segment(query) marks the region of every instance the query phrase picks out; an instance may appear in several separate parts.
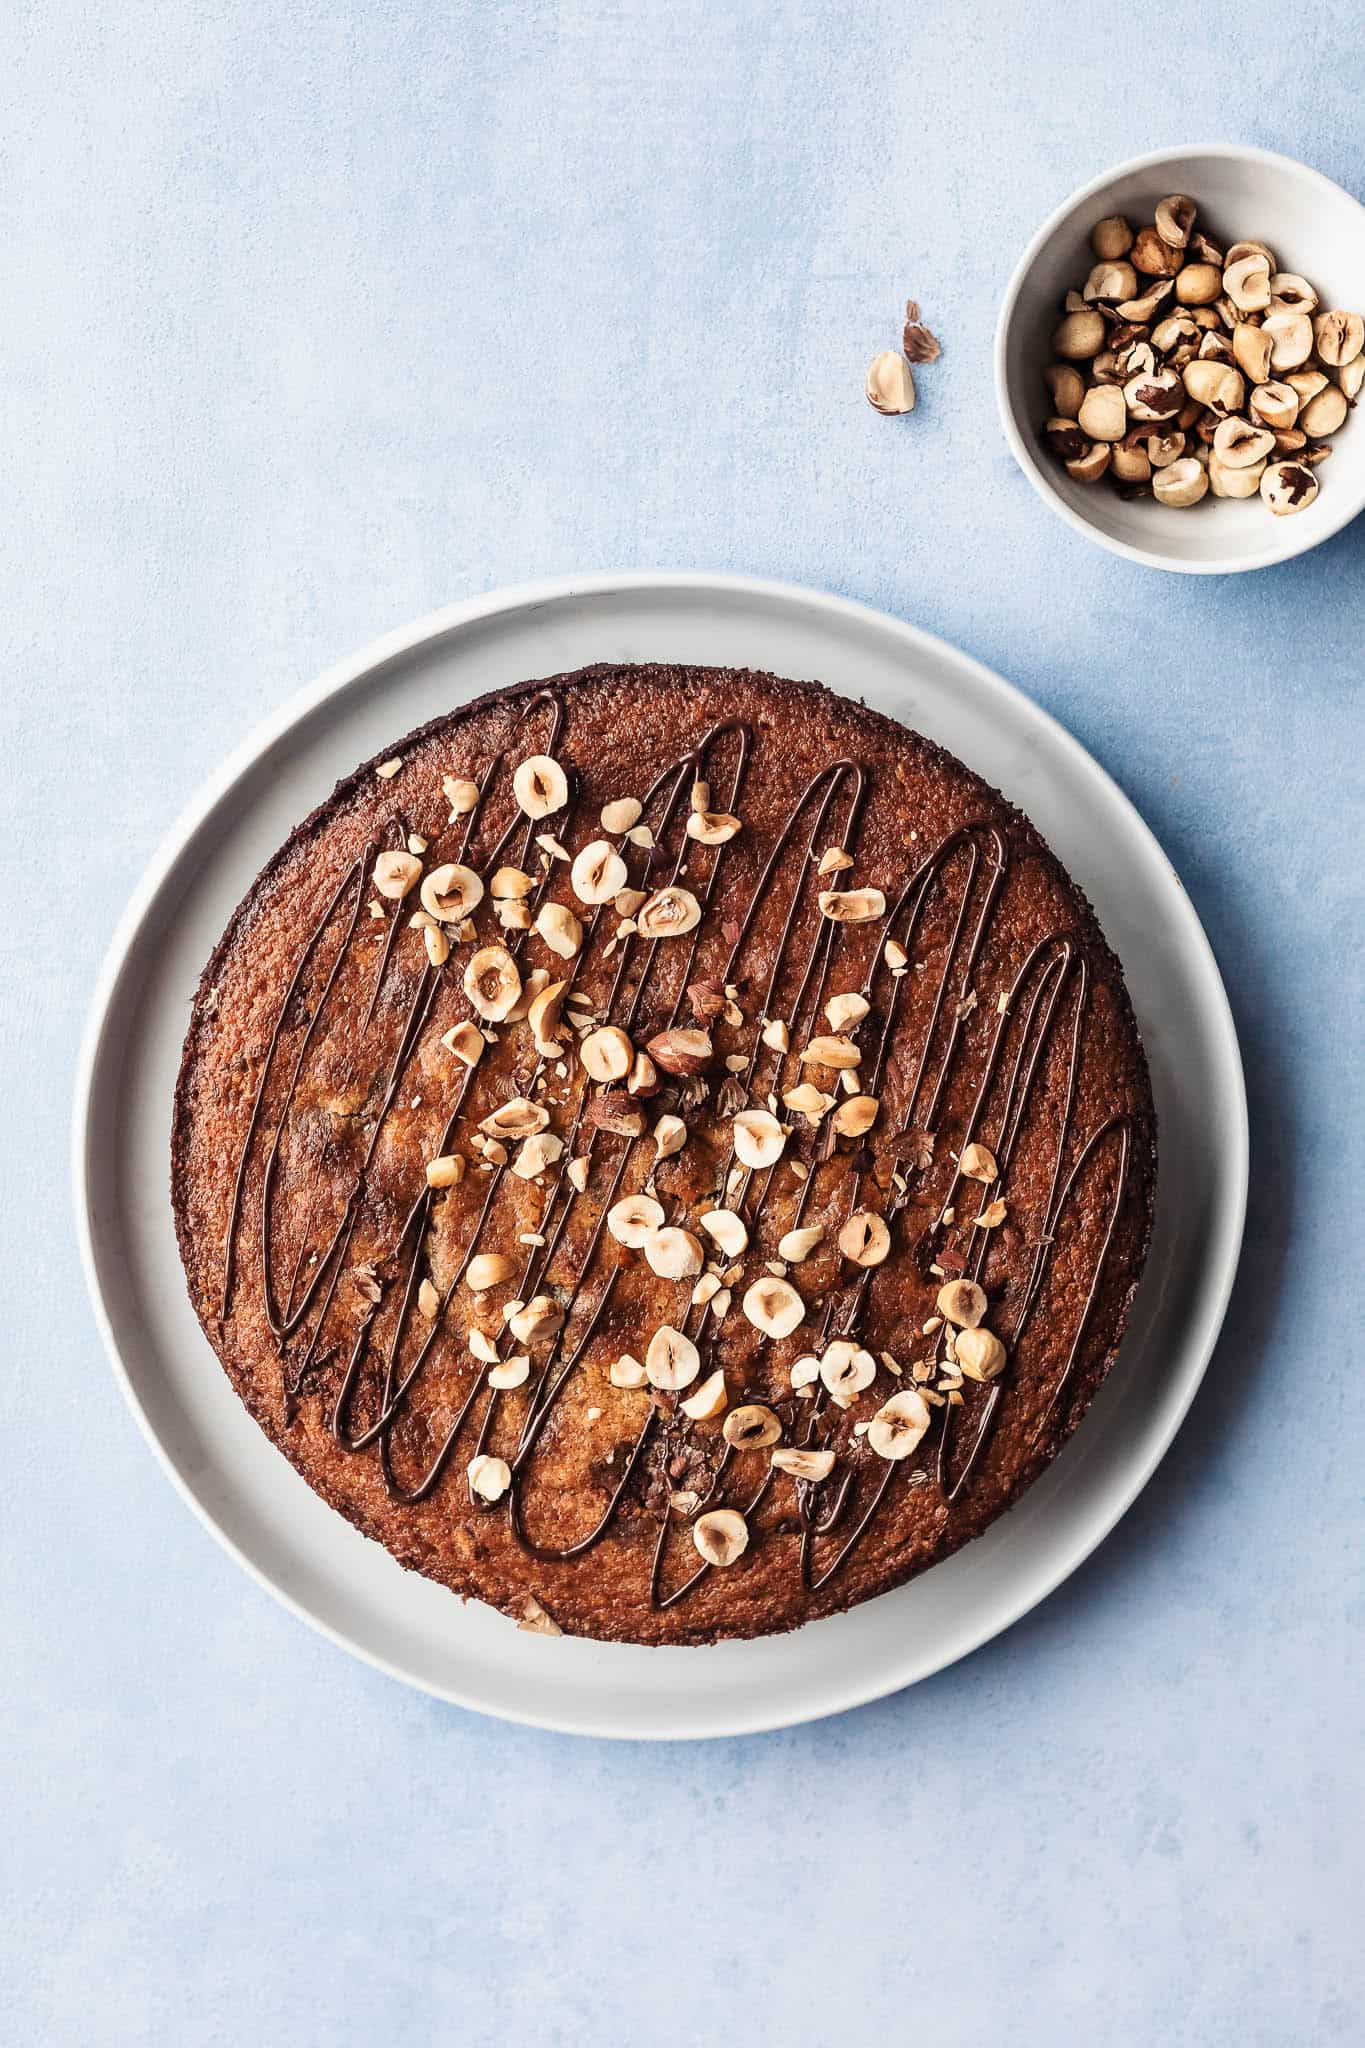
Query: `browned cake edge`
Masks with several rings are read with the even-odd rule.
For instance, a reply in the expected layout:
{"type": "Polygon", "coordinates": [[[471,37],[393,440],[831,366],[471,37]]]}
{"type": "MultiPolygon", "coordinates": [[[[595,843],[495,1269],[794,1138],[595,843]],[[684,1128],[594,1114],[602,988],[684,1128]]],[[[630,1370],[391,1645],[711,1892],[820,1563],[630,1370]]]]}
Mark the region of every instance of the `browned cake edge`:
{"type": "MultiPolygon", "coordinates": [[[[171,1198],[179,1248],[187,1279],[193,1270],[193,1244],[182,1183],[188,1164],[188,1082],[213,1010],[208,998],[244,926],[269,896],[279,871],[318,835],[386,759],[406,753],[486,710],[503,708],[548,689],[570,691],[575,684],[628,677],[641,687],[682,677],[723,678],[741,688],[747,683],[796,710],[827,699],[874,736],[895,735],[896,742],[974,785],[1073,900],[1085,945],[1111,968],[1113,994],[1128,1026],[1148,1101],[1143,1130],[1131,1162],[1132,1195],[1143,1221],[1131,1259],[1131,1277],[1120,1295],[1109,1347],[1081,1364],[1063,1418],[1032,1460],[1021,1465],[1008,1497],[975,1524],[966,1516],[928,1559],[889,1571],[873,1591],[832,1592],[807,1612],[758,1617],[747,1613],[725,1628],[670,1627],[667,1643],[694,1645],[785,1632],[895,1589],[955,1553],[1016,1503],[1074,1434],[1119,1353],[1150,1246],[1157,1171],[1157,1129],[1146,1059],[1121,964],[1106,939],[1090,901],[1024,813],[955,755],[912,728],[820,682],[778,677],[762,671],[681,664],[609,662],[498,687],[438,715],[387,746],[337,782],[331,794],[297,825],[264,866],[234,910],[198,981],[176,1083],[171,1148],[171,1198]]],[[[191,1299],[207,1340],[253,1419],[319,1496],[406,1567],[439,1581],[463,1598],[488,1599],[472,1577],[435,1567],[426,1547],[405,1544],[315,1471],[303,1471],[291,1455],[290,1434],[281,1411],[266,1405],[252,1376],[223,1355],[218,1336],[191,1285],[191,1299]]],[[[643,1641],[637,1632],[604,1626],[587,1628],[570,1620],[571,1631],[604,1640],[643,1641]]],[[[519,1620],[518,1607],[502,1610],[519,1620]]]]}

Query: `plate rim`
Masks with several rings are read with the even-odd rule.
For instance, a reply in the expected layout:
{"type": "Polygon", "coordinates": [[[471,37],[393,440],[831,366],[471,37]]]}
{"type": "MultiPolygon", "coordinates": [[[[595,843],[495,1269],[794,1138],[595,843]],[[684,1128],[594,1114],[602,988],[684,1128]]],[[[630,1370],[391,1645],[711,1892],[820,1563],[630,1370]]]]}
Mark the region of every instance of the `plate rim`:
{"type": "Polygon", "coordinates": [[[154,849],[109,939],[92,991],[75,1066],[70,1163],[76,1237],[87,1296],[115,1382],[155,1460],[194,1516],[235,1563],[282,1607],[338,1647],[388,1677],[436,1699],[509,1723],[592,1738],[655,1741],[715,1739],[770,1732],[827,1718],[905,1690],[977,1651],[1051,1596],[1108,1537],[1151,1480],[1189,1412],[1222,1329],[1240,1258],[1247,1213],[1250,1141],[1245,1072],[1231,1006],[1212,945],[1174,865],[1140,811],[1109,772],[1054,715],[1013,682],[944,638],[859,600],[780,579],[712,571],[639,569],[564,575],[505,586],[448,604],[378,636],[326,668],[263,717],[198,786],[154,849]],[[1228,1132],[1214,1257],[1222,1263],[1165,1426],[1145,1447],[1059,1564],[1050,1566],[1000,1613],[909,1677],[834,1683],[822,1703],[741,1714],[722,1729],[666,1725],[645,1730],[600,1718],[592,1722],[486,1702],[451,1684],[437,1682],[372,1648],[310,1608],[247,1553],[193,1487],[152,1424],[122,1354],[100,1275],[90,1177],[99,1072],[106,1039],[130,956],[157,901],[197,831],[269,748],[336,694],[427,644],[486,619],[574,599],[650,593],[719,593],[809,609],[892,634],[914,651],[967,667],[987,692],[1006,696],[1046,744],[1099,779],[1172,879],[1208,980],[1221,1064],[1232,1085],[1234,1128],[1228,1132]]]}

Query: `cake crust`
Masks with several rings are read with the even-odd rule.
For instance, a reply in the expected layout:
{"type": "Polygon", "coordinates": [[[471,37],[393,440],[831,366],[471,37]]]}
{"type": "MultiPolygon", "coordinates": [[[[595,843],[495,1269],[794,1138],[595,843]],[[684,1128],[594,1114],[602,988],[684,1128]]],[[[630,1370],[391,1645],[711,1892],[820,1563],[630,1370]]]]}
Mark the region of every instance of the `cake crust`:
{"type": "Polygon", "coordinates": [[[1075,1429],[1116,1355],[1149,1242],[1155,1183],[1155,1121],[1145,1060],[1121,972],[1085,899],[1020,812],[947,753],[893,721],[824,688],[747,671],[610,664],[499,691],[433,721],[345,779],[270,861],[236,910],[198,985],[177,1088],[172,1139],[172,1205],[192,1303],[233,1386],[261,1427],[319,1495],[408,1566],[531,1625],[614,1640],[695,1644],[785,1630],[897,1586],[975,1537],[1021,1495],[1075,1429]],[[477,1018],[463,982],[472,953],[490,946],[584,998],[584,1024],[624,1028],[633,1054],[682,1029],[712,1041],[701,1073],[656,1068],[654,1094],[591,1080],[567,1010],[557,1056],[540,1055],[529,1020],[477,1018]],[[414,922],[422,881],[397,900],[375,892],[376,861],[411,845],[423,876],[453,862],[490,883],[499,864],[528,875],[527,915],[559,903],[583,928],[572,957],[500,920],[492,893],[434,937],[414,922]],[[626,862],[631,891],[692,893],[699,922],[656,939],[629,928],[641,906],[583,902],[568,857],[602,839],[626,862]],[[669,1274],[663,1249],[620,1244],[606,1216],[633,1193],[658,1202],[661,1223],[700,1244],[707,1271],[669,1274]],[[726,1437],[726,1416],[747,1405],[775,1417],[779,1448],[832,1453],[828,1475],[804,1479],[726,1437]],[[684,1386],[615,1384],[615,1360],[644,1360],[660,1327],[695,1344],[698,1364],[684,1386]],[[956,1359],[939,1292],[954,1281],[979,1284],[1004,1368],[978,1343],[956,1359]],[[478,1127],[509,1101],[544,1112],[550,1158],[533,1178],[517,1172],[523,1138],[478,1127]],[[530,756],[563,768],[568,803],[532,819],[518,807],[512,771],[530,756]],[[777,1162],[748,1169],[736,1156],[735,1115],[772,1106],[786,1134],[777,1162]],[[783,1336],[756,1326],[744,1304],[770,1282],[795,1292],[802,1321],[783,1336]],[[889,1255],[859,1266],[838,1243],[851,1211],[885,1222],[889,1255]],[[696,1526],[717,1511],[741,1518],[745,1547],[733,1563],[709,1563],[696,1526]],[[820,896],[879,889],[885,907],[853,922],[823,915],[820,896]],[[700,1216],[720,1206],[738,1212],[749,1240],[736,1256],[720,1251],[700,1216]],[[601,826],[603,806],[639,799],[652,847],[601,826]],[[888,1458],[881,1416],[892,1397],[915,1436],[909,1456],[888,1458]],[[854,1048],[856,1083],[804,1052],[820,1036],[854,1048]],[[685,823],[695,804],[740,824],[733,837],[691,838],[685,823]],[[472,1070],[442,1039],[472,1021],[491,1038],[472,1070]],[[465,1277],[474,1252],[508,1259],[507,1276],[476,1295],[465,1277]],[[877,1104],[870,1130],[839,1136],[836,1115],[855,1094],[877,1104]],[[728,1405],[708,1418],[684,1410],[716,1371],[728,1405]],[[490,1357],[529,1362],[518,1384],[489,1385],[490,1357]],[[793,1226],[822,1235],[798,1263],[778,1251],[793,1226]],[[861,994],[867,1014],[831,1024],[827,1003],[861,994]],[[435,1157],[465,1162],[455,1185],[427,1184],[435,1157]],[[972,1142],[998,1172],[967,1178],[959,1155],[972,1142]],[[453,777],[480,787],[472,812],[442,793],[453,777]],[[658,1157],[659,1118],[677,1118],[681,1147],[658,1157]],[[550,1306],[510,1325],[502,1310],[516,1299],[550,1306]],[[839,1344],[859,1359],[840,1376],[829,1355],[839,1344]],[[730,1296],[723,1316],[693,1291],[730,1296]]]}

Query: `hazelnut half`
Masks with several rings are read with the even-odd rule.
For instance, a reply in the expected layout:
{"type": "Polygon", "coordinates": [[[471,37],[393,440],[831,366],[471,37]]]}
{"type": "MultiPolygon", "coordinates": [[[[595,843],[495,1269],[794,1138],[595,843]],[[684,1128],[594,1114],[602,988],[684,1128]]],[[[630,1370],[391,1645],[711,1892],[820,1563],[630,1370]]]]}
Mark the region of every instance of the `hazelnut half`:
{"type": "Polygon", "coordinates": [[[736,1157],[744,1167],[757,1170],[773,1164],[782,1156],[787,1140],[787,1132],[774,1116],[766,1110],[745,1110],[736,1114],[731,1125],[736,1157]]]}
{"type": "Polygon", "coordinates": [[[775,1339],[785,1338],[796,1330],[805,1318],[805,1304],[800,1294],[789,1282],[766,1274],[751,1284],[743,1296],[741,1306],[746,1319],[764,1334],[775,1339]]]}
{"type": "Polygon", "coordinates": [[[700,921],[701,909],[697,898],[685,888],[671,885],[654,892],[639,908],[636,919],[637,929],[642,938],[657,940],[684,935],[695,928],[700,921]]]}
{"type": "Polygon", "coordinates": [[[1155,496],[1164,504],[1179,508],[1191,507],[1204,496],[1208,489],[1208,475],[1202,465],[1192,457],[1186,457],[1153,474],[1152,488],[1155,496]]]}
{"type": "Polygon", "coordinates": [[[563,768],[549,756],[538,755],[530,757],[519,764],[513,774],[513,791],[517,802],[524,814],[534,819],[543,818],[563,808],[568,802],[568,784],[563,768]]]}
{"type": "Polygon", "coordinates": [[[521,992],[521,978],[515,963],[505,948],[495,945],[479,949],[468,962],[463,979],[465,993],[477,1014],[489,1021],[501,1021],[508,1016],[521,992]]]}
{"type": "Polygon", "coordinates": [[[899,415],[913,411],[916,401],[916,392],[910,365],[902,353],[886,350],[875,356],[868,369],[865,389],[869,403],[883,415],[899,415]]]}
{"type": "Polygon", "coordinates": [[[1319,314],[1313,324],[1315,344],[1319,360],[1331,367],[1338,367],[1351,362],[1360,355],[1365,343],[1365,321],[1359,313],[1331,310],[1319,314]]]}
{"type": "Polygon", "coordinates": [[[700,1515],[693,1527],[693,1541],[698,1552],[707,1563],[718,1568],[728,1568],[742,1555],[748,1546],[749,1532],[743,1515],[732,1509],[715,1509],[700,1515]]]}
{"type": "Polygon", "coordinates": [[[621,1198],[608,1210],[606,1220],[609,1233],[621,1244],[632,1249],[641,1249],[650,1237],[664,1225],[665,1213],[662,1206],[654,1197],[643,1194],[635,1194],[621,1198]]]}
{"type": "Polygon", "coordinates": [[[700,1355],[695,1345],[682,1332],[671,1326],[663,1325],[652,1335],[646,1352],[645,1371],[650,1384],[663,1391],[679,1391],[692,1383],[700,1369],[700,1355]]]}
{"type": "Polygon", "coordinates": [[[876,1362],[871,1353],[849,1340],[838,1339],[830,1343],[822,1354],[819,1365],[819,1377],[836,1405],[847,1408],[858,1394],[872,1384],[876,1374],[876,1362]]]}
{"type": "Polygon", "coordinates": [[[891,1461],[900,1461],[911,1455],[925,1435],[930,1425],[930,1410],[922,1395],[912,1388],[906,1388],[891,1397],[874,1416],[867,1431],[867,1445],[881,1458],[891,1461]]]}
{"type": "Polygon", "coordinates": [[[1183,250],[1187,248],[1198,210],[1193,199],[1187,195],[1176,193],[1162,200],[1155,209],[1155,228],[1160,237],[1174,249],[1183,250]]]}
{"type": "Polygon", "coordinates": [[[593,906],[612,900],[628,881],[627,863],[607,840],[599,839],[591,842],[581,850],[572,862],[570,873],[571,886],[581,902],[593,906]]]}

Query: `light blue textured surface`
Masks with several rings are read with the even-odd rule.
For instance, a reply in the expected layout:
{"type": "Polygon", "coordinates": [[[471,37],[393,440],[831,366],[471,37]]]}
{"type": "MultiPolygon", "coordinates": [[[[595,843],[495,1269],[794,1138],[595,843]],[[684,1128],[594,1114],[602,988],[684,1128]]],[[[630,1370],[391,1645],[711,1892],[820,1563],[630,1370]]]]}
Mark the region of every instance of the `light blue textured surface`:
{"type": "Polygon", "coordinates": [[[1362,1293],[1362,524],[1286,569],[1218,584],[1157,577],[1090,549],[1045,515],[1000,442],[988,375],[993,306],[1018,250],[1046,210],[1107,162],[1159,143],[1230,136],[1299,154],[1359,192],[1364,54],[1353,4],[1066,7],[634,4],[128,0],[104,10],[53,0],[0,24],[0,370],[8,505],[0,531],[7,933],[0,956],[0,1043],[6,1074],[3,1657],[5,1818],[2,2031],[15,2042],[67,2044],[765,2042],[1296,2044],[1361,2040],[1362,1293]],[[777,1737],[699,1748],[610,1747],[498,1726],[409,1695],[300,1628],[220,1555],[160,1478],[115,1391],[87,1313],[70,1238],[65,1156],[71,1064],[98,953],[155,839],[204,774],[285,691],[375,632],[461,594],[565,568],[709,566],[808,580],[888,607],[957,641],[1034,692],[1117,774],[1178,864],[1220,955],[1242,1032],[1255,1122],[1251,1219],[1240,1289],[1207,1386],[1162,1473],[1102,1552],[1038,1613],[957,1669],[871,1710],[777,1737]],[[874,416],[860,381],[912,291],[945,343],[909,422],[874,416]]]}

